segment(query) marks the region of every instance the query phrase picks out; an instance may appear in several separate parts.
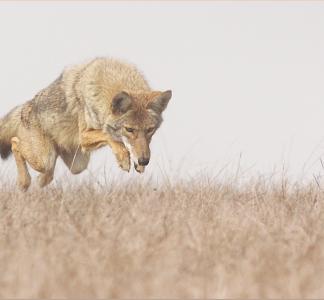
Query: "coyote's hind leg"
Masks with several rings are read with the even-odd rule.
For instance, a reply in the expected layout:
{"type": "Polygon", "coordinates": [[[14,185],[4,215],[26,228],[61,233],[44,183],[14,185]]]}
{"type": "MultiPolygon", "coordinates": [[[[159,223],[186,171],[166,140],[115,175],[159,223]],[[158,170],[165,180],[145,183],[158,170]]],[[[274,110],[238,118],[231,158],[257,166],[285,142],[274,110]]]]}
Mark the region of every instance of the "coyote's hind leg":
{"type": "Polygon", "coordinates": [[[24,190],[28,189],[23,186],[30,185],[30,177],[27,169],[26,162],[35,170],[41,173],[38,177],[38,182],[40,187],[44,187],[52,181],[57,157],[57,154],[54,146],[51,140],[42,134],[42,132],[34,128],[21,128],[18,137],[14,137],[12,140],[12,148],[15,155],[19,176],[18,185],[24,190]]]}
{"type": "Polygon", "coordinates": [[[31,183],[31,179],[27,166],[26,161],[19,151],[19,140],[17,137],[13,137],[11,140],[12,147],[11,145],[12,150],[16,163],[18,174],[18,178],[17,182],[18,186],[21,190],[26,191],[29,187],[31,183]]]}
{"type": "Polygon", "coordinates": [[[48,172],[39,174],[37,178],[38,184],[41,188],[46,186],[47,185],[52,182],[54,175],[54,169],[53,169],[49,171],[48,172]]]}

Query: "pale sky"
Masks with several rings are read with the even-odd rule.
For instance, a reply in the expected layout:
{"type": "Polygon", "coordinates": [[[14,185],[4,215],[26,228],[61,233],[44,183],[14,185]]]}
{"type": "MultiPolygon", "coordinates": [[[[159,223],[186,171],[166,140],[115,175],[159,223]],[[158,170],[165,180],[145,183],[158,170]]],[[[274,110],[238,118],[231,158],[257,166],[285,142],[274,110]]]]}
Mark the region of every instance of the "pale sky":
{"type": "MultiPolygon", "coordinates": [[[[155,178],[176,174],[180,177],[204,172],[205,168],[215,174],[227,164],[229,169],[235,169],[240,159],[242,170],[248,169],[252,173],[270,173],[273,169],[280,170],[284,164],[291,174],[310,176],[324,171],[319,160],[324,156],[324,2],[309,1],[265,2],[250,1],[224,2],[147,2],[76,2],[17,2],[0,2],[0,46],[1,116],[13,107],[30,99],[59,75],[64,66],[74,64],[98,56],[111,56],[135,63],[143,72],[154,89],[159,90],[173,89],[173,97],[164,115],[164,123],[153,139],[151,162],[144,177],[151,176],[155,178]]],[[[93,176],[104,176],[104,171],[128,177],[119,170],[109,149],[103,149],[93,154],[90,170],[93,176]]],[[[1,172],[7,173],[15,166],[12,162],[0,162],[1,172]]]]}

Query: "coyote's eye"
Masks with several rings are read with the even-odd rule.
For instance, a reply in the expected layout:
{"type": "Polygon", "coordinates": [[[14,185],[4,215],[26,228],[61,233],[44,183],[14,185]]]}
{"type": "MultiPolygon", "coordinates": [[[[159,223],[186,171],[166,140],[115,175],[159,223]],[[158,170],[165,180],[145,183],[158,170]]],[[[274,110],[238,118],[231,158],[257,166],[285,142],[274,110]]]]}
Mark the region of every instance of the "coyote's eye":
{"type": "Polygon", "coordinates": [[[152,133],[155,129],[155,127],[150,127],[152,128],[149,128],[145,131],[148,133],[152,133]]]}
{"type": "Polygon", "coordinates": [[[133,133],[134,131],[134,129],[129,127],[125,127],[125,130],[128,132],[133,133]]]}

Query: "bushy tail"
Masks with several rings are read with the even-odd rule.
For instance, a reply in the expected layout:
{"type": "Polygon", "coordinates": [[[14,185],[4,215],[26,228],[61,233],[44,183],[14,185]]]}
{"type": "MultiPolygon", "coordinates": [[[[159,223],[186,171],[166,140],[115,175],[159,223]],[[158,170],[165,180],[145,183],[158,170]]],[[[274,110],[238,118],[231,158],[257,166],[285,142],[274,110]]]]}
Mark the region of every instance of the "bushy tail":
{"type": "Polygon", "coordinates": [[[11,153],[11,138],[15,136],[17,133],[18,128],[21,118],[20,107],[16,107],[0,120],[0,155],[2,159],[5,159],[9,157],[11,153]]]}

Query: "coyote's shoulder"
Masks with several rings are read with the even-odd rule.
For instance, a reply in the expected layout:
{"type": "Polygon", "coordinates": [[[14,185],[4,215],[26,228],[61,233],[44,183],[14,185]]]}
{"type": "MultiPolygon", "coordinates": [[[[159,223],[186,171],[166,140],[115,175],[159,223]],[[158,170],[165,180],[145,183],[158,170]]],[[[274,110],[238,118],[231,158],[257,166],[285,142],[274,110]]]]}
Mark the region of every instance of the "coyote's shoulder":
{"type": "MultiPolygon", "coordinates": [[[[34,98],[24,104],[13,109],[10,113],[0,120],[0,149],[1,157],[6,158],[13,150],[19,171],[26,169],[23,165],[26,161],[35,169],[44,174],[52,174],[57,156],[60,156],[69,167],[77,173],[87,167],[90,150],[106,145],[111,147],[123,169],[130,169],[126,158],[131,155],[138,171],[144,171],[143,167],[138,166],[148,164],[149,152],[148,147],[151,137],[162,121],[161,114],[171,97],[171,91],[163,92],[152,91],[143,75],[134,65],[110,58],[97,58],[85,63],[65,68],[61,75],[47,87],[36,94],[34,98]],[[42,158],[46,163],[38,161],[42,158]],[[32,157],[36,153],[38,158],[32,157]],[[73,154],[73,167],[71,160],[73,154]]],[[[26,171],[20,171],[20,177],[28,177],[26,171]]],[[[48,179],[43,179],[41,183],[48,183],[48,179]]]]}

